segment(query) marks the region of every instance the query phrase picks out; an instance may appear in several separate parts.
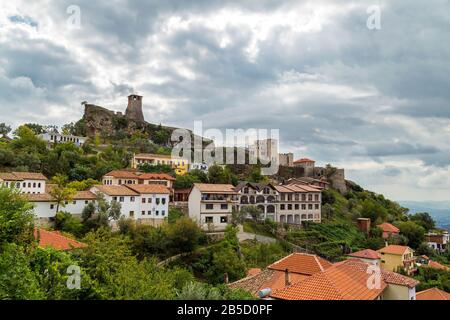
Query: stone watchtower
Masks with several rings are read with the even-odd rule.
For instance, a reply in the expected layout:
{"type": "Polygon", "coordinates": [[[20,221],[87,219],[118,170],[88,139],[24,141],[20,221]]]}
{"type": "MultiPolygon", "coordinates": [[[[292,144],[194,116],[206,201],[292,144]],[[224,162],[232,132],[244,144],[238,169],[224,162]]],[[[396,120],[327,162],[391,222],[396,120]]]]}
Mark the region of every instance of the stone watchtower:
{"type": "Polygon", "coordinates": [[[144,97],[137,95],[133,94],[128,96],[128,105],[125,114],[127,118],[134,120],[138,122],[144,122],[144,117],[142,109],[142,98],[144,97]]]}

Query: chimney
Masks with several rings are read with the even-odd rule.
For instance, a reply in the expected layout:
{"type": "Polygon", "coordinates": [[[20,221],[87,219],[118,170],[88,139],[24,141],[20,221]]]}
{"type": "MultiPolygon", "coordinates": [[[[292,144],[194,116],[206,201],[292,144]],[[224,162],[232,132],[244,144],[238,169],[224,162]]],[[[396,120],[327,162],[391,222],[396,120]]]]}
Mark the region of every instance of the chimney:
{"type": "Polygon", "coordinates": [[[128,105],[125,113],[126,117],[132,120],[134,120],[138,122],[144,122],[144,118],[142,108],[142,98],[144,97],[134,94],[132,94],[128,96],[128,105]]]}
{"type": "Polygon", "coordinates": [[[224,273],[224,283],[227,284],[229,283],[229,278],[228,273],[224,273]]]}
{"type": "Polygon", "coordinates": [[[290,276],[289,271],[288,269],[285,269],[285,285],[286,287],[290,285],[291,284],[290,280],[290,276]]]}

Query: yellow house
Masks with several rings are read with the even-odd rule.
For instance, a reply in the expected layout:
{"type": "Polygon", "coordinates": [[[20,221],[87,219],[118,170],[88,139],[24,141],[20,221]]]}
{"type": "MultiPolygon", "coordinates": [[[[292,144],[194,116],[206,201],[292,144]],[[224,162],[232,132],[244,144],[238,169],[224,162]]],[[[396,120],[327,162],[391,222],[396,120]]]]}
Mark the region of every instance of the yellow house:
{"type": "Polygon", "coordinates": [[[139,165],[147,163],[153,165],[168,165],[172,167],[175,171],[177,175],[183,175],[188,172],[189,166],[189,160],[179,157],[173,157],[170,155],[145,154],[144,154],[138,154],[134,155],[132,162],[132,168],[137,168],[139,165]]]}
{"type": "Polygon", "coordinates": [[[415,269],[415,263],[414,252],[411,248],[407,246],[395,245],[389,245],[376,251],[381,255],[381,268],[384,270],[397,272],[396,271],[400,268],[404,270],[409,274],[415,269]]]}

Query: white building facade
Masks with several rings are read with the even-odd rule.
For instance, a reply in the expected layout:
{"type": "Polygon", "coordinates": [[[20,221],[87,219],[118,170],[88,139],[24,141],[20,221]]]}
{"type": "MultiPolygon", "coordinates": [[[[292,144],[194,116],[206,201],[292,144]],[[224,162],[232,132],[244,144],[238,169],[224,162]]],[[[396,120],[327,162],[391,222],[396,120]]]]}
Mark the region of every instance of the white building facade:
{"type": "Polygon", "coordinates": [[[44,133],[37,136],[48,143],[58,143],[73,142],[76,146],[81,146],[86,142],[87,138],[85,137],[70,135],[65,135],[57,133],[44,133]]]}
{"type": "Polygon", "coordinates": [[[205,231],[216,232],[220,232],[224,231],[227,225],[231,223],[232,213],[233,208],[237,210],[238,200],[238,195],[235,191],[233,185],[229,184],[209,184],[195,183],[189,195],[188,205],[189,213],[189,217],[198,223],[199,226],[205,231]]]}
{"type": "Polygon", "coordinates": [[[0,185],[8,187],[15,188],[19,189],[21,193],[32,194],[41,194],[45,193],[46,187],[47,178],[43,174],[39,173],[25,172],[12,172],[10,173],[0,173],[0,185]]]}

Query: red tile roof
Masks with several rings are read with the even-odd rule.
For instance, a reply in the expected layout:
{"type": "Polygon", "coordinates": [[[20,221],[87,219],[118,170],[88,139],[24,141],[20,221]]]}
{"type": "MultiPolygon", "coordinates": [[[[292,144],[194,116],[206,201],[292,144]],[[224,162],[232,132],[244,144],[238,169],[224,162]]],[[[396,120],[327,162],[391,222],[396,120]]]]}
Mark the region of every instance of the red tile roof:
{"type": "Polygon", "coordinates": [[[260,268],[250,268],[247,272],[247,276],[252,276],[258,274],[262,271],[260,268]]]}
{"type": "Polygon", "coordinates": [[[57,250],[68,250],[78,248],[82,248],[86,246],[86,244],[79,242],[75,240],[62,235],[59,231],[48,231],[43,229],[39,229],[35,228],[34,235],[37,240],[39,240],[39,246],[43,248],[48,247],[53,248],[57,250]]]}
{"type": "Polygon", "coordinates": [[[311,275],[324,270],[332,266],[332,263],[322,258],[315,255],[302,253],[294,253],[268,266],[268,269],[276,270],[280,271],[284,271],[288,269],[290,273],[295,273],[307,275],[311,275]]]}
{"type": "Polygon", "coordinates": [[[448,267],[438,262],[431,260],[430,259],[427,266],[431,268],[437,269],[446,270],[450,271],[450,267],[448,267]]]}
{"type": "Polygon", "coordinates": [[[368,259],[376,260],[381,258],[381,255],[377,252],[373,250],[369,249],[366,249],[359,251],[349,254],[348,256],[352,257],[368,259]]]}
{"type": "Polygon", "coordinates": [[[26,172],[12,172],[15,176],[21,179],[26,180],[48,180],[42,173],[26,172]]]}
{"type": "Polygon", "coordinates": [[[99,185],[95,185],[94,187],[104,194],[111,196],[138,196],[139,194],[125,186],[111,186],[99,185]]]}
{"type": "Polygon", "coordinates": [[[437,288],[432,288],[422,291],[416,293],[416,300],[450,300],[450,294],[444,291],[437,288]]]}
{"type": "Polygon", "coordinates": [[[405,253],[405,251],[410,250],[412,251],[412,249],[407,246],[395,245],[389,245],[385,247],[378,250],[376,251],[380,253],[385,253],[397,255],[401,255],[405,253]]]}
{"type": "Polygon", "coordinates": [[[152,184],[145,185],[141,184],[137,184],[139,185],[126,185],[126,187],[140,194],[170,194],[170,190],[165,186],[164,185],[152,184]]]}
{"type": "Polygon", "coordinates": [[[366,272],[368,265],[360,261],[348,260],[336,264],[322,272],[317,273],[301,281],[283,289],[275,291],[271,296],[276,299],[289,300],[376,300],[386,287],[386,283],[381,280],[380,288],[368,288],[367,283],[371,274],[366,272]]]}
{"type": "Polygon", "coordinates": [[[114,170],[104,175],[105,176],[111,176],[115,178],[132,179],[138,179],[138,177],[134,172],[126,170],[114,170]]]}
{"type": "Polygon", "coordinates": [[[175,178],[168,174],[164,173],[145,173],[141,175],[140,174],[138,178],[141,180],[165,180],[174,181],[175,179],[175,178]]]}
{"type": "Polygon", "coordinates": [[[389,223],[386,222],[379,225],[377,226],[384,232],[398,233],[401,231],[398,228],[393,225],[389,223]]]}

